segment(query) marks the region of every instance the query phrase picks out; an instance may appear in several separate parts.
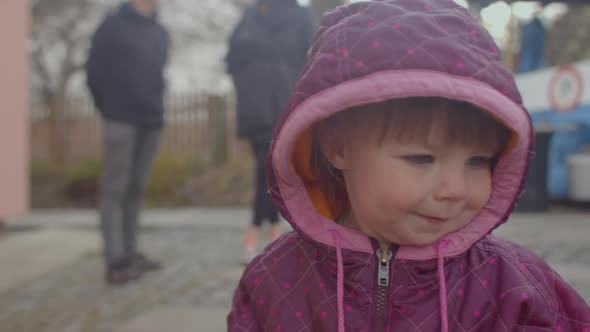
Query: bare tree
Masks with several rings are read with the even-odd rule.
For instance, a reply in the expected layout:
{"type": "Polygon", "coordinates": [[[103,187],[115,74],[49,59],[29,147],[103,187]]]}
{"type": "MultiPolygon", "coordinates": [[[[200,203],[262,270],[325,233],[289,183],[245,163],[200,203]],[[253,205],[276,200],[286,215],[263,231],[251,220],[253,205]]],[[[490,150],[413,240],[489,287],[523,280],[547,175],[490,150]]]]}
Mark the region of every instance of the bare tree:
{"type": "Polygon", "coordinates": [[[75,72],[83,67],[83,56],[81,50],[87,47],[90,35],[98,18],[103,11],[91,0],[34,0],[32,4],[31,57],[33,72],[33,88],[38,94],[42,101],[47,102],[55,95],[64,95],[69,80],[75,72]]]}
{"type": "Polygon", "coordinates": [[[590,6],[582,5],[578,6],[571,6],[568,12],[556,21],[553,26],[548,32],[546,52],[547,61],[549,65],[562,65],[567,64],[585,59],[590,59],[590,32],[588,28],[584,28],[590,18],[590,6]]]}
{"type": "Polygon", "coordinates": [[[32,26],[31,31],[31,82],[32,94],[40,103],[48,107],[51,124],[52,155],[55,162],[64,165],[66,157],[66,147],[64,121],[64,102],[69,83],[74,74],[82,69],[84,65],[84,53],[88,46],[90,37],[98,19],[102,16],[106,8],[103,2],[92,0],[32,0],[31,5],[32,26]]]}
{"type": "Polygon", "coordinates": [[[162,19],[169,31],[173,41],[176,50],[182,50],[183,44],[198,41],[218,41],[223,40],[232,28],[232,24],[227,24],[237,20],[239,15],[238,9],[245,6],[243,0],[209,1],[201,1],[197,4],[191,0],[168,0],[162,3],[162,19]]]}

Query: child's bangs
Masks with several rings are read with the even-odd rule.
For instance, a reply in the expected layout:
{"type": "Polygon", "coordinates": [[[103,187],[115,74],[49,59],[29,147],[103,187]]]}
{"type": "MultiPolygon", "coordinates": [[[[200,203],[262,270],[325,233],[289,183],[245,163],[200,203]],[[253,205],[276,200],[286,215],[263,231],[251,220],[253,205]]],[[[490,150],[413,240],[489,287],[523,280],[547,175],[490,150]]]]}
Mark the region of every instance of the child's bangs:
{"type": "Polygon", "coordinates": [[[510,130],[486,112],[468,103],[440,98],[414,98],[402,100],[396,100],[384,103],[383,114],[384,119],[381,140],[391,137],[403,143],[418,142],[433,145],[447,144],[452,145],[472,146],[487,149],[492,149],[499,152],[506,147],[510,138],[510,130]]]}

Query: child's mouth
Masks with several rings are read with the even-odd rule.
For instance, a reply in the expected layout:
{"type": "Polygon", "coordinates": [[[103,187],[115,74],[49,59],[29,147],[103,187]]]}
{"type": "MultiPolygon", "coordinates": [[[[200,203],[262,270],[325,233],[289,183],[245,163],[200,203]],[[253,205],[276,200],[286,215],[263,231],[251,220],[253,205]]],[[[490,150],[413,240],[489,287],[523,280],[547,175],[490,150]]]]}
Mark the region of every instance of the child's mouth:
{"type": "Polygon", "coordinates": [[[442,218],[426,215],[425,215],[418,213],[414,213],[418,216],[426,220],[427,221],[434,223],[441,223],[445,222],[450,218],[442,218]]]}

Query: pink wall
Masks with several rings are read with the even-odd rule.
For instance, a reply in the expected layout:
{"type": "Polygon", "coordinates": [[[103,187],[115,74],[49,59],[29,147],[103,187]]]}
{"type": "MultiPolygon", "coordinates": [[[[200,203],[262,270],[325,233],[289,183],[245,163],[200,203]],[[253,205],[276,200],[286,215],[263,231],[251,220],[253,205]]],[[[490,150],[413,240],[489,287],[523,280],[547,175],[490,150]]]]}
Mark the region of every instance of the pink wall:
{"type": "Polygon", "coordinates": [[[0,134],[0,219],[7,219],[19,216],[27,212],[29,205],[29,179],[28,98],[29,60],[27,48],[29,25],[29,2],[25,0],[0,0],[0,134]]]}

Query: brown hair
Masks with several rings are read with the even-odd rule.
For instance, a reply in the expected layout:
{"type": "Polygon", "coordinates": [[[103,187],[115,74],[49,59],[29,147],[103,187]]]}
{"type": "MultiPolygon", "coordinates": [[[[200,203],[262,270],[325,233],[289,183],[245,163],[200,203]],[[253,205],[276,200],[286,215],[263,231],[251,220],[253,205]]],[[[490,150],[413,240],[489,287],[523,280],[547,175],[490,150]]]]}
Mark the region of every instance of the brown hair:
{"type": "MultiPolygon", "coordinates": [[[[312,129],[311,168],[319,180],[324,191],[330,199],[335,199],[340,191],[344,189],[342,175],[340,171],[334,168],[322,153],[319,142],[323,132],[329,135],[354,135],[360,133],[365,135],[373,133],[379,145],[387,138],[393,138],[401,142],[410,142],[419,141],[431,144],[435,134],[443,134],[441,141],[435,143],[454,144],[491,148],[498,152],[496,158],[507,149],[511,136],[511,130],[490,114],[469,103],[437,97],[414,97],[358,106],[338,113],[317,123],[312,129]]],[[[436,135],[436,139],[440,139],[441,135],[436,135]]]]}

